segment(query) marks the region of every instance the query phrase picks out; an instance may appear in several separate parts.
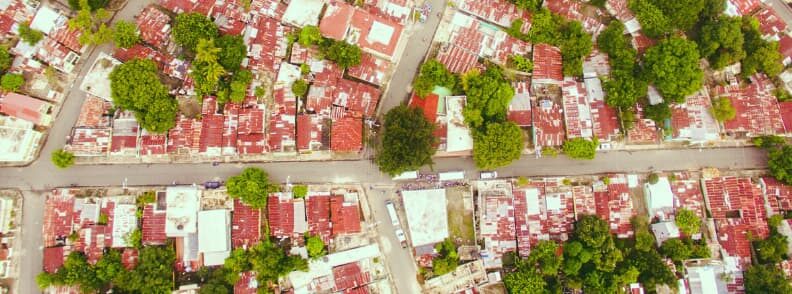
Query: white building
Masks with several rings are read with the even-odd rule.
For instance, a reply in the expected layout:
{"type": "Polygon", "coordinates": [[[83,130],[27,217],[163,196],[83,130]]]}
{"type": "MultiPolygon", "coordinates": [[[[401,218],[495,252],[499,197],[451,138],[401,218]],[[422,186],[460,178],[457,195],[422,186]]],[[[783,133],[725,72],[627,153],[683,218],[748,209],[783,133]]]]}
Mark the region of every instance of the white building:
{"type": "Polygon", "coordinates": [[[199,207],[200,192],[197,187],[191,186],[175,186],[166,188],[166,222],[165,231],[167,237],[186,237],[190,234],[195,234],[197,231],[197,214],[199,207]]]}
{"type": "Polygon", "coordinates": [[[407,223],[413,247],[433,244],[441,242],[449,236],[447,216],[447,207],[446,193],[445,189],[431,189],[427,190],[401,191],[405,210],[407,217],[407,223]]]}
{"type": "Polygon", "coordinates": [[[319,22],[319,18],[324,6],[324,2],[321,0],[291,0],[282,19],[284,23],[290,24],[299,27],[310,25],[316,26],[319,22]]]}
{"type": "Polygon", "coordinates": [[[646,201],[647,209],[650,219],[656,217],[661,220],[665,220],[669,219],[669,214],[673,212],[674,208],[674,196],[671,189],[670,183],[667,177],[659,177],[659,180],[654,184],[647,182],[644,185],[644,194],[646,201]]]}
{"type": "Polygon", "coordinates": [[[651,228],[656,239],[658,246],[662,244],[666,240],[674,238],[680,238],[680,232],[678,226],[672,221],[666,221],[657,223],[651,225],[651,228]]]}
{"type": "Polygon", "coordinates": [[[133,231],[137,229],[137,216],[136,214],[137,210],[136,205],[128,204],[116,203],[113,209],[112,236],[112,247],[116,248],[131,247],[134,245],[128,242],[128,237],[133,231]]]}
{"type": "Polygon", "coordinates": [[[33,160],[40,141],[42,137],[41,133],[33,129],[34,124],[31,122],[6,116],[0,116],[0,161],[7,162],[27,162],[33,160]]]}
{"type": "Polygon", "coordinates": [[[447,144],[446,151],[451,152],[468,151],[473,149],[473,140],[470,131],[465,123],[462,111],[466,103],[466,96],[446,96],[445,98],[447,113],[447,144]]]}
{"type": "Polygon", "coordinates": [[[198,252],[203,255],[203,265],[210,266],[222,265],[225,259],[230,255],[231,247],[231,239],[230,234],[231,218],[229,210],[221,209],[213,210],[200,211],[198,214],[198,252]]]}

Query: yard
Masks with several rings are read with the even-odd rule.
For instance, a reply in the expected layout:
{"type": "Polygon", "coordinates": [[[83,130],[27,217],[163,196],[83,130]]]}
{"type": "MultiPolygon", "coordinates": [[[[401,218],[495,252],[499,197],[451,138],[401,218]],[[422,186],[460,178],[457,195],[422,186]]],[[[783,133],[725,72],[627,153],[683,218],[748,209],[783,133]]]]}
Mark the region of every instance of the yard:
{"type": "Polygon", "coordinates": [[[450,237],[457,241],[459,245],[475,245],[475,237],[473,211],[473,200],[471,191],[469,186],[448,187],[446,191],[447,197],[447,207],[449,231],[450,237]]]}

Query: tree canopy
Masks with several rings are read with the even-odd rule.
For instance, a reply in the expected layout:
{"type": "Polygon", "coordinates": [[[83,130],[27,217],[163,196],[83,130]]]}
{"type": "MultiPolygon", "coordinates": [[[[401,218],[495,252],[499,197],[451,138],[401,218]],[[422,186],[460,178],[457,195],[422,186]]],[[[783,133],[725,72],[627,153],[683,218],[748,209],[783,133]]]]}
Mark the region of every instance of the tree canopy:
{"type": "Polygon", "coordinates": [[[651,0],[629,0],[629,7],[636,15],[636,17],[640,23],[643,33],[650,38],[657,38],[662,36],[671,31],[672,27],[671,21],[662,13],[664,12],[654,5],[651,0]]]}
{"type": "Polygon", "coordinates": [[[381,171],[392,176],[400,174],[406,171],[417,170],[423,165],[432,164],[432,157],[436,151],[434,132],[434,123],[427,120],[421,109],[408,107],[403,104],[388,111],[384,118],[381,142],[376,147],[377,153],[375,161],[381,171]]]}
{"type": "Polygon", "coordinates": [[[200,13],[184,13],[176,15],[174,26],[172,32],[174,40],[177,44],[182,46],[187,49],[193,51],[195,50],[200,40],[204,39],[205,40],[214,39],[218,34],[218,29],[212,20],[200,13]]]}
{"type": "Polygon", "coordinates": [[[522,130],[515,124],[511,122],[504,122],[500,123],[487,123],[484,131],[473,131],[474,144],[473,149],[473,159],[476,165],[480,169],[493,169],[507,165],[520,158],[524,146],[522,130]]]}
{"type": "Polygon", "coordinates": [[[23,22],[19,24],[18,30],[21,40],[27,43],[32,46],[36,45],[44,37],[43,32],[30,28],[29,22],[23,22]]]}
{"type": "Polygon", "coordinates": [[[344,41],[339,41],[331,39],[324,39],[320,47],[320,51],[324,54],[326,59],[334,62],[343,68],[346,68],[356,66],[360,64],[362,52],[360,48],[344,41]]]}
{"type": "Polygon", "coordinates": [[[529,59],[521,55],[515,55],[510,55],[508,61],[509,67],[523,72],[530,72],[532,71],[534,66],[532,61],[529,59]]]}
{"type": "Polygon", "coordinates": [[[16,92],[24,85],[25,81],[24,76],[21,74],[7,73],[2,75],[0,79],[0,89],[5,91],[16,92]]]}
{"type": "Polygon", "coordinates": [[[200,39],[195,48],[196,56],[192,64],[190,75],[195,82],[195,89],[200,97],[215,92],[220,82],[220,78],[226,74],[226,70],[218,61],[218,55],[222,50],[216,47],[213,39],[200,39]]]}
{"type": "Polygon", "coordinates": [[[683,102],[685,97],[701,88],[703,81],[703,72],[699,67],[699,54],[695,43],[678,37],[672,37],[659,42],[656,46],[654,46],[648,49],[644,58],[644,64],[650,79],[667,101],[678,102],[683,102]]]}
{"type": "Polygon", "coordinates": [[[116,46],[123,48],[127,48],[131,47],[139,42],[140,38],[137,31],[137,27],[134,23],[122,20],[116,23],[113,29],[113,40],[116,46]]]}
{"type": "Polygon", "coordinates": [[[456,84],[456,76],[446,69],[444,65],[436,60],[432,59],[422,64],[420,70],[418,77],[413,82],[412,86],[415,94],[420,97],[424,97],[432,91],[435,86],[441,86],[452,90],[456,84]]]}
{"type": "Polygon", "coordinates": [[[105,43],[113,40],[114,36],[114,32],[106,23],[110,18],[110,13],[103,8],[92,9],[88,1],[89,0],[80,0],[79,3],[80,8],[75,16],[69,20],[68,24],[70,29],[79,30],[81,33],[79,37],[80,44],[85,45],[96,45],[105,43]]]}
{"type": "Polygon", "coordinates": [[[788,185],[792,185],[792,145],[786,145],[784,146],[770,151],[768,158],[768,165],[772,176],[778,180],[788,185]]]}
{"type": "Polygon", "coordinates": [[[287,274],[293,271],[307,271],[308,267],[307,261],[297,256],[289,255],[281,248],[269,242],[261,242],[247,250],[240,248],[234,249],[231,253],[230,257],[225,260],[224,268],[227,272],[226,279],[229,284],[235,284],[238,279],[241,272],[252,270],[257,273],[257,279],[260,285],[266,285],[271,282],[276,282],[278,278],[287,274]]]}
{"type": "Polygon", "coordinates": [[[61,149],[54,151],[51,155],[51,160],[53,164],[57,167],[62,169],[67,168],[73,165],[75,158],[74,154],[68,151],[61,149]]]}
{"type": "Polygon", "coordinates": [[[10,53],[8,49],[8,47],[0,45],[0,73],[4,72],[10,68],[13,58],[10,53]]]}
{"type": "Polygon", "coordinates": [[[691,210],[682,208],[678,210],[675,215],[675,222],[676,224],[684,235],[689,236],[699,233],[701,224],[700,218],[691,210]]]}
{"type": "Polygon", "coordinates": [[[792,285],[781,269],[774,265],[754,265],[747,270],[744,274],[744,284],[746,294],[783,294],[792,293],[792,285]]]}
{"type": "Polygon", "coordinates": [[[530,40],[533,44],[544,43],[559,47],[561,49],[563,60],[563,71],[565,76],[578,76],[582,75],[582,59],[588,55],[592,49],[592,43],[591,36],[585,32],[581,23],[577,21],[572,21],[566,20],[560,16],[556,15],[543,7],[532,15],[532,23],[531,28],[527,35],[523,36],[519,31],[514,31],[520,27],[510,29],[510,33],[514,35],[520,35],[521,39],[530,40]]]}
{"type": "Polygon", "coordinates": [[[721,69],[728,65],[738,62],[747,56],[744,50],[744,38],[741,30],[742,22],[741,18],[723,16],[713,20],[706,20],[700,30],[697,40],[701,56],[708,59],[712,68],[717,69],[721,69]]]}
{"type": "Polygon", "coordinates": [[[575,138],[568,140],[564,141],[563,148],[564,153],[571,158],[576,159],[586,159],[590,160],[595,158],[597,148],[599,144],[597,139],[589,140],[582,138],[575,138]]]}
{"type": "Polygon", "coordinates": [[[778,49],[778,42],[765,40],[762,33],[759,28],[759,23],[756,18],[749,16],[744,16],[742,20],[742,24],[741,28],[744,36],[744,49],[746,56],[741,63],[741,75],[746,78],[758,72],[762,72],[771,77],[775,77],[783,71],[782,56],[778,49]]]}
{"type": "Polygon", "coordinates": [[[317,44],[322,40],[322,36],[318,27],[310,25],[308,25],[301,28],[298,40],[300,45],[307,47],[312,45],[317,44]]]}
{"type": "Polygon", "coordinates": [[[711,113],[715,119],[721,122],[730,120],[734,119],[736,115],[736,111],[732,105],[730,99],[726,97],[722,97],[713,100],[712,104],[711,113]]]}
{"type": "Polygon", "coordinates": [[[291,89],[294,95],[298,97],[302,97],[306,94],[308,90],[308,86],[307,82],[301,79],[295,81],[292,85],[291,89]]]}
{"type": "Polygon", "coordinates": [[[432,271],[435,276],[439,276],[454,271],[457,267],[459,262],[459,258],[456,245],[451,238],[447,238],[442,242],[435,245],[435,250],[440,255],[432,260],[432,271]]]}
{"type": "Polygon", "coordinates": [[[514,91],[510,84],[504,77],[500,69],[495,66],[490,66],[482,74],[475,70],[465,74],[462,79],[463,88],[467,96],[466,103],[463,113],[465,121],[471,128],[483,128],[487,123],[494,122],[502,122],[506,120],[507,109],[510,102],[514,95],[514,91]]]}
{"type": "Polygon", "coordinates": [[[509,0],[513,3],[518,7],[529,11],[534,12],[538,10],[542,7],[543,1],[544,0],[509,0]]]}
{"type": "Polygon", "coordinates": [[[326,255],[325,244],[319,236],[316,235],[306,236],[306,245],[308,254],[311,258],[315,258],[320,257],[326,255]]]}
{"type": "Polygon", "coordinates": [[[244,42],[243,37],[239,35],[223,35],[216,39],[215,44],[220,51],[217,54],[219,63],[229,72],[235,72],[239,70],[242,62],[247,55],[247,47],[244,42]]]}
{"type": "Polygon", "coordinates": [[[226,185],[228,194],[233,198],[238,198],[243,202],[251,207],[258,208],[266,207],[267,199],[269,193],[278,191],[278,187],[270,182],[268,174],[259,168],[251,167],[246,168],[238,175],[228,178],[226,185]]]}
{"type": "Polygon", "coordinates": [[[700,14],[704,8],[705,0],[650,0],[655,6],[661,10],[664,15],[668,18],[670,24],[681,31],[687,31],[693,28],[693,27],[699,19],[700,14]]]}
{"type": "Polygon", "coordinates": [[[137,120],[141,127],[152,133],[164,133],[175,125],[175,120],[178,109],[176,101],[168,93],[167,87],[161,83],[158,76],[156,64],[152,60],[134,59],[114,68],[109,77],[111,84],[111,94],[114,104],[123,109],[133,111],[137,120]]]}

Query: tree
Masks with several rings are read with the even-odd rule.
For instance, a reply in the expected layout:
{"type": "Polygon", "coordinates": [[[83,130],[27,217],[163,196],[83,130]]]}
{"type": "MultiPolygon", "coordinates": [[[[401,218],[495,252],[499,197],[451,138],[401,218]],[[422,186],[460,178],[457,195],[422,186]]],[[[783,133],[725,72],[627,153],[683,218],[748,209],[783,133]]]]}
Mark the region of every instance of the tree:
{"type": "Polygon", "coordinates": [[[667,102],[662,102],[664,103],[660,103],[653,105],[646,105],[644,109],[644,115],[645,117],[654,121],[659,125],[663,125],[665,120],[671,118],[672,114],[671,108],[667,102]]]}
{"type": "Polygon", "coordinates": [[[132,271],[117,277],[114,282],[114,286],[126,293],[130,292],[165,293],[169,293],[173,287],[173,267],[167,265],[172,265],[175,261],[176,255],[172,246],[146,246],[139,250],[139,256],[137,265],[132,271]]]}
{"type": "Polygon", "coordinates": [[[228,178],[226,185],[228,193],[232,198],[238,198],[243,202],[248,205],[255,208],[261,208],[266,206],[267,198],[270,193],[278,191],[278,187],[270,182],[268,174],[259,168],[247,167],[238,175],[228,178]]]}
{"type": "Polygon", "coordinates": [[[262,242],[252,247],[248,252],[250,268],[257,273],[257,280],[261,285],[265,285],[270,282],[275,282],[279,278],[293,271],[308,271],[308,266],[307,261],[297,256],[291,256],[286,254],[283,249],[276,247],[271,242],[262,242]]]}
{"type": "Polygon", "coordinates": [[[518,7],[529,11],[534,12],[538,10],[542,7],[543,1],[544,0],[511,0],[511,2],[515,4],[518,7]]]}
{"type": "Polygon", "coordinates": [[[343,68],[346,68],[356,66],[360,64],[362,51],[359,47],[347,43],[343,41],[339,41],[328,39],[326,43],[329,43],[329,45],[320,46],[320,51],[325,55],[326,59],[331,60],[343,68]]]}
{"type": "Polygon", "coordinates": [[[645,55],[645,67],[652,82],[667,101],[670,101],[679,103],[684,101],[685,96],[693,93],[702,87],[703,72],[698,65],[699,55],[695,43],[678,37],[671,37],[648,49],[645,55]]]}
{"type": "Polygon", "coordinates": [[[37,281],[40,287],[52,285],[59,286],[78,286],[82,293],[91,293],[98,290],[103,286],[102,281],[98,278],[94,269],[87,261],[85,257],[81,252],[73,251],[67,257],[62,267],[54,274],[43,272],[37,277],[37,281]]]}
{"type": "Polygon", "coordinates": [[[689,236],[699,233],[700,229],[701,221],[699,217],[691,210],[683,208],[683,209],[678,210],[675,216],[675,222],[676,224],[684,235],[689,236]]]}
{"type": "Polygon", "coordinates": [[[511,100],[514,95],[514,91],[509,82],[504,78],[500,68],[493,66],[489,66],[482,74],[477,71],[472,71],[465,74],[462,79],[463,88],[467,96],[466,103],[463,113],[465,122],[472,128],[485,128],[487,123],[497,123],[506,121],[506,115],[508,106],[511,100]]]}
{"type": "Polygon", "coordinates": [[[528,33],[528,39],[535,44],[541,43],[550,44],[558,44],[561,40],[561,27],[563,23],[563,19],[547,10],[546,8],[541,8],[532,15],[530,31],[528,33]]]}
{"type": "Polygon", "coordinates": [[[306,185],[294,185],[292,188],[292,192],[294,197],[297,198],[304,198],[306,195],[307,197],[308,190],[308,186],[306,185]]]}
{"type": "Polygon", "coordinates": [[[453,89],[456,84],[456,78],[453,73],[447,70],[445,66],[436,60],[432,59],[422,64],[418,77],[412,82],[413,90],[416,95],[420,97],[424,97],[432,91],[435,86],[442,86],[451,89],[453,89]]]}
{"type": "Polygon", "coordinates": [[[138,34],[136,24],[126,21],[122,20],[116,23],[113,32],[113,39],[115,43],[118,47],[127,48],[131,47],[139,42],[140,38],[138,34]]]}
{"type": "Polygon", "coordinates": [[[308,90],[308,85],[304,80],[300,79],[293,83],[291,89],[295,96],[300,97],[304,97],[308,90]]]}
{"type": "Polygon", "coordinates": [[[473,158],[476,165],[479,169],[493,169],[507,165],[520,158],[524,145],[522,132],[518,126],[511,122],[506,122],[502,123],[488,123],[484,131],[474,131],[473,138],[474,136],[473,158]]]}
{"type": "Polygon", "coordinates": [[[530,254],[523,263],[518,266],[533,270],[538,269],[541,274],[547,277],[556,276],[563,262],[563,256],[559,256],[558,252],[559,246],[555,241],[543,240],[537,243],[531,250],[530,254]]]}
{"type": "Polygon", "coordinates": [[[565,154],[571,158],[576,159],[586,159],[590,160],[595,158],[597,148],[599,144],[597,139],[589,140],[582,138],[573,138],[564,142],[563,146],[563,150],[565,154]]]}
{"type": "Polygon", "coordinates": [[[137,120],[141,127],[152,133],[164,133],[175,125],[175,119],[178,108],[175,100],[169,95],[167,87],[160,82],[156,65],[152,60],[134,59],[114,68],[109,77],[111,84],[111,94],[114,104],[122,109],[133,111],[137,120]]]}
{"type": "Polygon", "coordinates": [[[720,122],[731,120],[736,116],[736,111],[732,105],[730,99],[726,97],[723,97],[713,100],[712,108],[710,110],[710,111],[715,119],[720,122]]]}
{"type": "Polygon", "coordinates": [[[709,60],[711,66],[715,69],[721,69],[728,65],[738,62],[747,56],[743,48],[744,40],[741,28],[742,22],[740,18],[723,16],[715,20],[705,22],[700,30],[697,41],[701,55],[709,60]]]}
{"type": "Polygon", "coordinates": [[[578,21],[569,21],[564,24],[561,31],[562,39],[560,42],[559,46],[562,52],[563,62],[563,72],[565,76],[582,76],[582,62],[585,57],[589,55],[592,49],[592,41],[591,37],[583,28],[582,24],[578,21]]]}
{"type": "Polygon", "coordinates": [[[671,21],[664,14],[659,8],[652,4],[653,0],[629,0],[629,8],[635,13],[637,18],[641,25],[642,30],[649,38],[658,38],[671,31],[672,27],[671,21]]]}
{"type": "Polygon", "coordinates": [[[439,276],[453,271],[457,268],[459,261],[456,245],[449,237],[442,242],[435,245],[435,250],[440,255],[432,260],[432,268],[434,276],[439,276]]]}
{"type": "Polygon", "coordinates": [[[239,70],[242,62],[247,57],[247,47],[244,42],[243,37],[239,35],[223,35],[216,39],[215,44],[220,50],[217,55],[219,64],[220,63],[227,72],[235,72],[239,70]]]}
{"type": "Polygon", "coordinates": [[[205,283],[200,286],[199,293],[202,294],[229,294],[233,293],[234,284],[228,284],[225,278],[228,275],[227,270],[223,267],[213,269],[209,269],[203,266],[199,272],[199,276],[201,276],[201,270],[209,272],[203,275],[209,275],[205,279],[205,283]]]}
{"type": "Polygon", "coordinates": [[[612,77],[604,81],[603,87],[607,93],[606,102],[609,106],[621,109],[628,109],[634,106],[639,99],[646,96],[648,85],[645,81],[638,79],[632,72],[617,70],[612,72],[612,77]]]}
{"type": "Polygon", "coordinates": [[[142,248],[142,231],[138,229],[133,229],[127,236],[125,236],[126,240],[125,241],[131,246],[138,249],[142,248]]]}
{"type": "Polygon", "coordinates": [[[219,84],[220,78],[227,72],[222,65],[218,63],[218,55],[221,49],[216,47],[213,39],[200,39],[195,49],[196,56],[191,69],[190,75],[194,79],[199,97],[214,92],[219,84]]]}
{"type": "Polygon", "coordinates": [[[787,238],[779,233],[778,233],[776,228],[773,228],[771,234],[766,239],[754,241],[753,244],[756,251],[758,261],[762,264],[775,264],[787,258],[787,238]]]}
{"type": "Polygon", "coordinates": [[[609,224],[597,216],[593,215],[584,215],[576,223],[574,232],[577,239],[583,242],[584,245],[593,248],[600,248],[610,236],[609,224]]]}
{"type": "Polygon", "coordinates": [[[727,7],[726,0],[704,0],[704,7],[700,14],[700,18],[705,20],[710,19],[715,19],[720,16],[727,7]]]}
{"type": "Polygon", "coordinates": [[[195,50],[200,40],[207,40],[214,39],[218,34],[218,30],[215,24],[207,17],[199,13],[184,13],[176,15],[175,23],[172,32],[174,40],[177,44],[182,46],[187,49],[193,51],[195,50]]]}
{"type": "Polygon", "coordinates": [[[312,45],[316,44],[322,40],[322,36],[318,27],[312,25],[308,25],[303,27],[300,31],[299,38],[299,43],[304,47],[308,47],[312,45]]]}
{"type": "Polygon", "coordinates": [[[110,19],[110,14],[103,8],[91,9],[88,0],[80,0],[79,3],[80,8],[77,12],[76,16],[69,20],[69,28],[73,30],[79,30],[81,33],[78,40],[81,45],[98,45],[113,40],[114,35],[113,30],[108,27],[105,22],[110,19]]]}
{"type": "Polygon", "coordinates": [[[0,73],[4,72],[10,68],[13,58],[11,54],[9,52],[8,47],[0,45],[0,73]]]}
{"type": "Polygon", "coordinates": [[[783,70],[783,66],[781,62],[783,58],[778,50],[778,43],[765,40],[762,33],[759,28],[759,23],[754,17],[748,16],[744,16],[742,20],[742,24],[741,28],[743,33],[744,43],[744,50],[747,55],[741,63],[741,75],[745,78],[749,77],[757,72],[762,72],[771,77],[777,76],[783,70]]]}
{"type": "Polygon", "coordinates": [[[75,158],[74,154],[68,151],[61,149],[54,151],[51,155],[51,160],[55,166],[62,169],[67,168],[73,165],[75,158]]]}
{"type": "Polygon", "coordinates": [[[228,101],[235,103],[240,103],[244,101],[247,96],[248,90],[252,81],[253,77],[252,73],[248,70],[240,70],[234,74],[230,83],[227,89],[223,89],[217,93],[218,102],[224,103],[228,101]]]}
{"type": "Polygon", "coordinates": [[[126,269],[123,267],[121,253],[119,250],[110,250],[101,256],[94,266],[97,278],[104,284],[108,284],[113,282],[121,275],[126,273],[126,269]]]}
{"type": "Polygon", "coordinates": [[[235,284],[239,279],[239,274],[247,271],[251,270],[252,266],[250,262],[250,256],[247,250],[241,248],[237,248],[232,250],[229,256],[225,260],[223,266],[226,271],[225,279],[227,284],[235,284]]]}
{"type": "Polygon", "coordinates": [[[40,41],[43,39],[43,33],[40,31],[31,28],[29,22],[24,22],[19,24],[18,30],[21,40],[22,40],[32,46],[36,45],[40,41]]]}
{"type": "Polygon", "coordinates": [[[653,172],[649,174],[647,178],[647,182],[653,185],[658,183],[660,178],[658,174],[653,172]]]}
{"type": "MultiPolygon", "coordinates": [[[[94,11],[100,8],[105,8],[110,0],[88,0],[87,3],[91,11],[94,11]]],[[[69,7],[73,10],[78,11],[81,7],[80,2],[82,1],[78,0],[68,0],[69,7]]]]}
{"type": "Polygon", "coordinates": [[[312,258],[317,258],[323,256],[327,254],[324,243],[320,237],[316,235],[307,235],[306,238],[306,244],[308,255],[312,258]]]}
{"type": "Polygon", "coordinates": [[[547,283],[539,274],[534,271],[525,271],[521,270],[516,272],[507,274],[504,278],[504,283],[509,293],[547,293],[547,283]]]}
{"type": "Polygon", "coordinates": [[[756,265],[749,268],[744,275],[745,290],[746,294],[785,294],[792,293],[792,285],[780,268],[774,265],[756,265]]]}
{"type": "Polygon", "coordinates": [[[668,19],[670,24],[681,31],[689,31],[699,19],[699,14],[704,8],[705,0],[649,0],[658,8],[659,8],[668,19]]]}
{"type": "Polygon", "coordinates": [[[633,251],[625,260],[626,265],[637,269],[640,273],[637,280],[648,289],[655,289],[656,286],[662,284],[666,285],[673,289],[676,289],[676,278],[656,250],[652,250],[645,252],[633,251]]]}
{"type": "Polygon", "coordinates": [[[770,152],[768,156],[768,164],[771,175],[778,180],[788,185],[792,185],[792,145],[787,145],[770,152]]]}
{"type": "Polygon", "coordinates": [[[377,153],[375,160],[381,171],[393,176],[412,170],[418,170],[422,165],[432,164],[432,157],[436,151],[434,132],[435,124],[426,119],[421,109],[408,107],[403,104],[392,109],[385,115],[382,134],[382,140],[376,147],[377,153]]]}
{"type": "Polygon", "coordinates": [[[683,241],[678,238],[674,238],[664,241],[660,248],[661,253],[669,258],[677,264],[681,264],[685,260],[689,259],[692,253],[690,247],[686,245],[683,241]]]}
{"type": "Polygon", "coordinates": [[[764,149],[771,150],[784,146],[787,140],[782,137],[774,135],[763,135],[765,136],[760,136],[752,138],[752,143],[757,146],[764,149]]]}
{"type": "Polygon", "coordinates": [[[532,71],[534,66],[532,61],[525,57],[521,55],[515,55],[517,54],[509,56],[508,62],[510,67],[523,72],[530,72],[532,71]]]}
{"type": "Polygon", "coordinates": [[[0,88],[5,91],[16,92],[24,85],[25,81],[24,76],[21,74],[5,73],[0,80],[0,88]]]}

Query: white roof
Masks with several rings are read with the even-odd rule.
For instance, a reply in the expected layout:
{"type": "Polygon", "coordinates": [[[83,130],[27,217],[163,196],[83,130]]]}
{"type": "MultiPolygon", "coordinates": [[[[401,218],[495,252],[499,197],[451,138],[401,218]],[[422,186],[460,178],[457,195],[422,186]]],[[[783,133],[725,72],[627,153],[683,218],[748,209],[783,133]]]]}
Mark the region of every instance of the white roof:
{"type": "MultiPolygon", "coordinates": [[[[300,69],[298,66],[284,62],[280,66],[277,77],[275,86],[285,87],[290,87],[298,79],[302,76],[300,69]]],[[[288,93],[292,93],[289,90],[288,93]]]]}
{"type": "Polygon", "coordinates": [[[199,202],[200,192],[197,187],[189,186],[175,186],[166,188],[166,225],[165,229],[167,237],[185,237],[189,233],[195,233],[197,230],[197,214],[199,206],[199,202]]]}
{"type": "Polygon", "coordinates": [[[661,245],[664,241],[672,238],[676,238],[680,237],[680,233],[679,229],[676,224],[672,221],[667,221],[663,222],[656,223],[651,225],[651,228],[656,238],[658,245],[661,245]]]}
{"type": "Polygon", "coordinates": [[[449,152],[465,151],[473,149],[473,140],[470,131],[465,122],[462,114],[466,101],[466,96],[445,96],[446,103],[447,115],[448,119],[447,126],[447,146],[446,151],[449,152]]]}
{"type": "Polygon", "coordinates": [[[644,192],[646,200],[646,203],[650,218],[654,217],[657,212],[666,208],[673,208],[674,196],[671,189],[670,183],[667,177],[659,177],[658,183],[652,184],[647,181],[644,185],[644,192]]]}
{"type": "Polygon", "coordinates": [[[376,244],[373,244],[331,254],[321,258],[310,260],[308,264],[308,272],[296,271],[289,273],[288,278],[296,293],[313,293],[308,290],[309,284],[316,278],[327,276],[332,277],[332,268],[341,265],[381,256],[381,252],[376,244]]]}
{"type": "Polygon", "coordinates": [[[109,55],[103,52],[101,52],[88,73],[84,78],[80,86],[80,89],[90,94],[108,101],[112,101],[109,77],[110,74],[116,66],[122,64],[121,62],[109,55]]]}
{"type": "Polygon", "coordinates": [[[208,253],[227,252],[231,250],[230,241],[230,233],[229,229],[230,225],[230,210],[218,209],[216,210],[207,210],[198,212],[198,251],[205,254],[208,253]]]}
{"type": "Polygon", "coordinates": [[[36,13],[30,25],[31,28],[42,32],[48,34],[54,29],[61,25],[63,25],[65,20],[65,16],[63,16],[53,9],[46,5],[42,5],[36,13]]]}
{"type": "Polygon", "coordinates": [[[525,198],[527,210],[527,215],[537,215],[540,213],[539,206],[539,190],[536,188],[525,189],[525,198]]]}
{"type": "Polygon", "coordinates": [[[122,204],[116,203],[113,210],[112,237],[113,235],[112,243],[112,247],[116,248],[123,247],[130,247],[133,245],[126,241],[129,234],[137,228],[136,206],[132,204],[122,204]]]}
{"type": "Polygon", "coordinates": [[[374,21],[370,31],[366,38],[369,43],[379,43],[383,45],[389,45],[391,39],[394,32],[394,28],[386,24],[376,21],[374,21]]]}
{"type": "Polygon", "coordinates": [[[441,181],[459,180],[463,180],[464,178],[464,172],[462,171],[453,171],[449,172],[446,172],[438,173],[438,180],[441,181]]]}
{"type": "Polygon", "coordinates": [[[283,22],[291,24],[300,27],[308,25],[317,25],[319,21],[319,16],[323,8],[324,4],[322,0],[292,0],[289,4],[283,17],[283,22]]]}
{"type": "Polygon", "coordinates": [[[690,293],[695,294],[701,294],[718,293],[718,290],[716,278],[716,268],[712,266],[705,266],[701,267],[688,267],[688,277],[690,288],[690,293]]]}
{"type": "Polygon", "coordinates": [[[631,35],[641,29],[640,23],[639,22],[636,17],[624,22],[626,32],[630,34],[632,34],[631,35]]]}
{"type": "Polygon", "coordinates": [[[445,189],[430,189],[426,190],[402,191],[402,196],[411,240],[414,247],[437,243],[442,241],[449,236],[447,217],[446,196],[445,189]]]}
{"type": "Polygon", "coordinates": [[[42,136],[40,132],[33,130],[33,123],[28,121],[6,116],[0,116],[0,161],[11,162],[20,162],[32,160],[36,149],[42,136]]]}
{"type": "Polygon", "coordinates": [[[648,95],[649,104],[652,105],[656,105],[664,102],[663,98],[659,92],[654,86],[650,85],[648,88],[647,97],[648,95]]]}
{"type": "Polygon", "coordinates": [[[304,233],[308,231],[308,225],[306,216],[305,203],[304,199],[295,199],[293,203],[294,216],[293,231],[295,233],[304,233]]]}
{"type": "Polygon", "coordinates": [[[584,79],[584,83],[586,90],[586,97],[588,102],[599,101],[604,100],[604,94],[601,82],[599,78],[595,77],[589,78],[584,79]]]}

